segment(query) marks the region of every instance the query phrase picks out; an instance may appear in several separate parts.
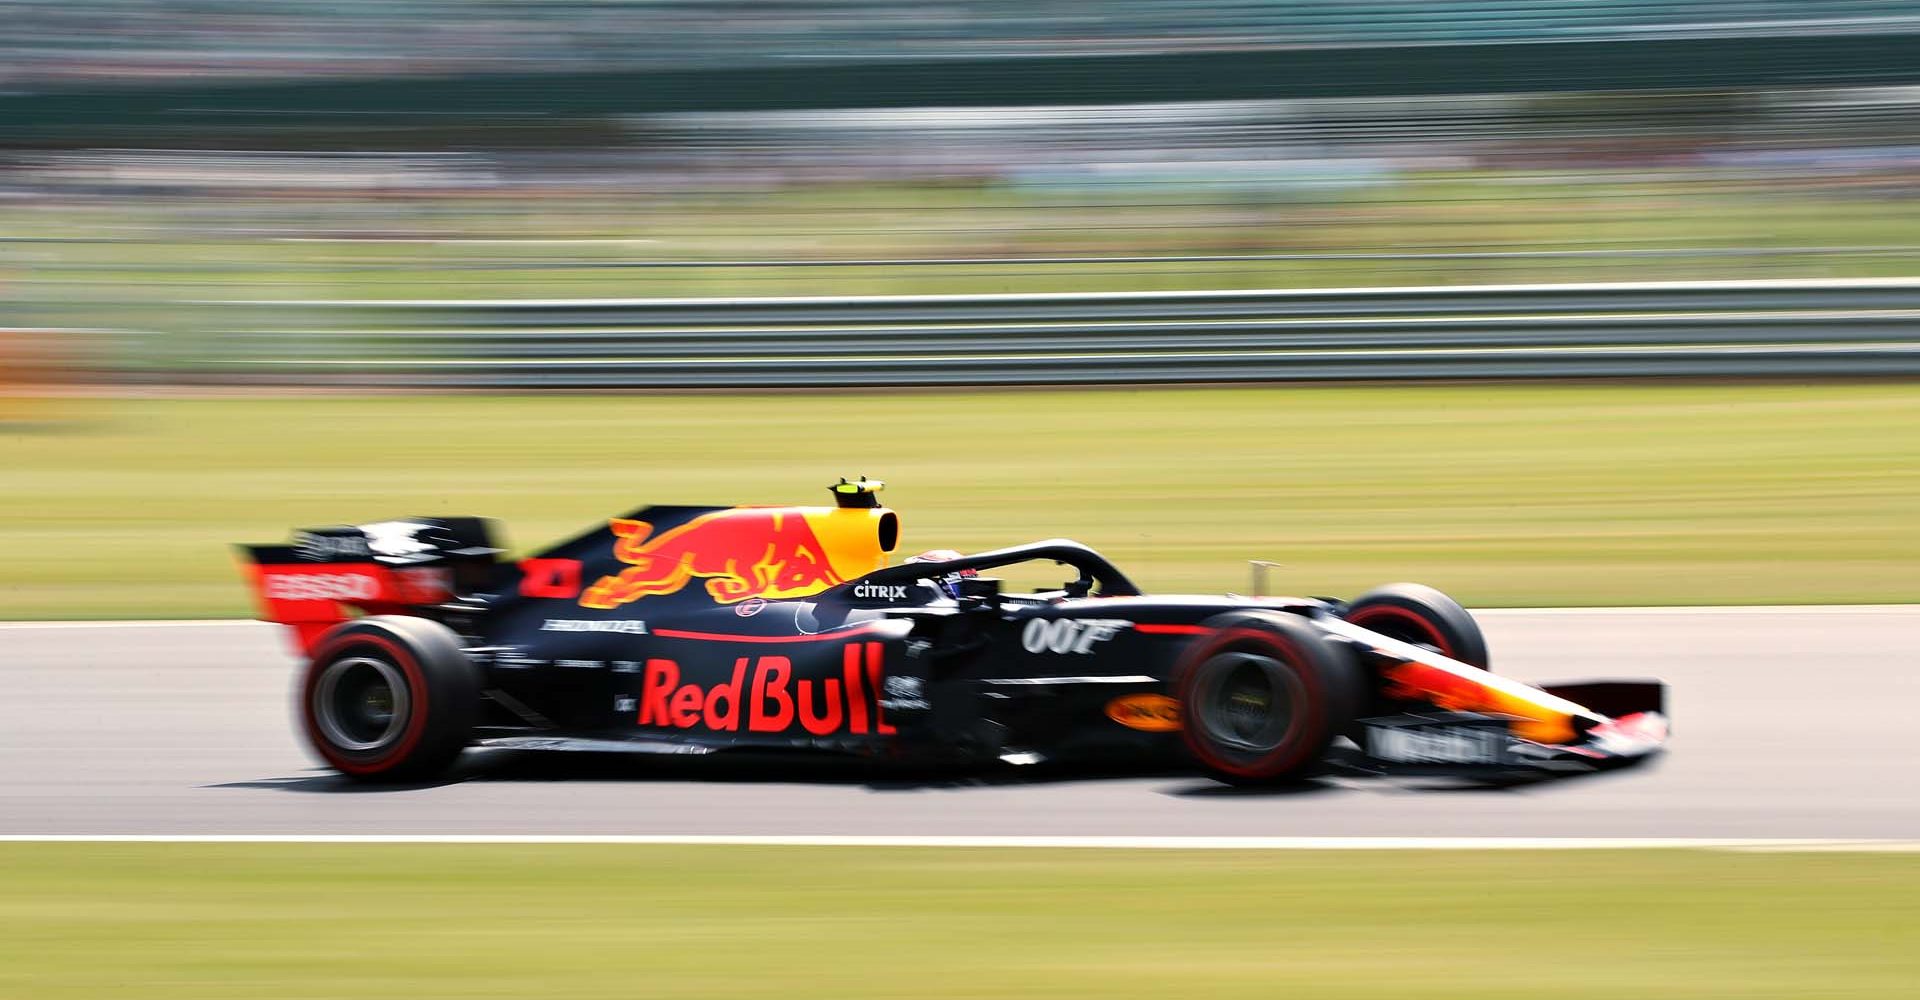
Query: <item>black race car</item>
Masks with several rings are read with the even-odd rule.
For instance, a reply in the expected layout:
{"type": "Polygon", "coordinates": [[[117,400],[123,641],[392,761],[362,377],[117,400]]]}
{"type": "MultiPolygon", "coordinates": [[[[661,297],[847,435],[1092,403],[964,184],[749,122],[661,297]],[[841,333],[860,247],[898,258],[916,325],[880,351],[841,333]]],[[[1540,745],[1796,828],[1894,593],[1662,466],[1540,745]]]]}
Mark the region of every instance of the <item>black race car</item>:
{"type": "Polygon", "coordinates": [[[1348,603],[1323,598],[1148,596],[1097,551],[1060,539],[969,555],[939,551],[889,566],[900,535],[898,515],[878,504],[876,481],[835,484],[835,506],[646,507],[518,563],[502,562],[488,522],[475,518],[419,518],[299,531],[291,545],[243,547],[264,618],[291,626],[306,665],[297,708],[312,746],[335,769],[362,780],[422,780],[445,770],[466,746],[699,753],[736,748],[792,748],[938,760],[1186,760],[1230,783],[1275,782],[1334,765],[1357,771],[1504,774],[1583,770],[1643,758],[1666,743],[1662,684],[1649,680],[1532,686],[1491,673],[1480,628],[1456,602],[1424,585],[1387,585],[1348,603]],[[992,571],[1032,561],[1066,568],[1057,590],[1005,593],[992,571]]]}

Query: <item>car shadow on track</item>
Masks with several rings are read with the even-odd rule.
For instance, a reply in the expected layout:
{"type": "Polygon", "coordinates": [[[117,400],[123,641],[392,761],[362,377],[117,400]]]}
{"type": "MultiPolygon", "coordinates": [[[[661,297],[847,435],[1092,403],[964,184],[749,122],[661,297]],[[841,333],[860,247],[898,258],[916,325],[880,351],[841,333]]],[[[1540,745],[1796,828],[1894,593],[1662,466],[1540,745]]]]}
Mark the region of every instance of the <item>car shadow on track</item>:
{"type": "Polygon", "coordinates": [[[359,782],[321,768],[310,774],[215,784],[208,787],[257,789],[326,794],[379,794],[413,791],[464,783],[527,783],[594,782],[728,784],[787,784],[862,787],[879,793],[979,789],[1143,779],[1176,779],[1178,783],[1156,789],[1161,794],[1183,798],[1267,800],[1351,791],[1359,785],[1387,790],[1425,794],[1474,792],[1511,793],[1567,783],[1567,778],[1496,781],[1359,779],[1337,775],[1262,786],[1229,786],[1177,765],[989,764],[936,766],[846,757],[735,752],[694,756],[577,752],[494,750],[469,751],[444,778],[425,782],[378,784],[359,782]]]}
{"type": "Polygon", "coordinates": [[[426,782],[380,784],[359,782],[322,768],[312,774],[222,783],[208,787],[262,789],[314,793],[378,793],[415,790],[472,782],[501,783],[599,782],[739,784],[794,784],[856,786],[875,791],[916,791],[1140,778],[1195,777],[1190,770],[1162,766],[1004,765],[937,766],[818,755],[788,755],[738,752],[693,756],[579,752],[544,752],[484,750],[468,752],[444,778],[426,782]]]}

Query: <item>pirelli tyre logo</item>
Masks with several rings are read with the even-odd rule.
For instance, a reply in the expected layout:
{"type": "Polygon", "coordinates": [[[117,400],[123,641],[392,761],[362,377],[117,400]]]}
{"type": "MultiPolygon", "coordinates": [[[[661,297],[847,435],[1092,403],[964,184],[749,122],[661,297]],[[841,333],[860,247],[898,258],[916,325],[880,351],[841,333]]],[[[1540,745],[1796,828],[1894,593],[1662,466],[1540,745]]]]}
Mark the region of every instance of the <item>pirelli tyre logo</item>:
{"type": "Polygon", "coordinates": [[[637,718],[639,726],[678,729],[704,728],[713,732],[804,733],[815,736],[848,735],[891,735],[897,730],[884,719],[884,701],[877,696],[884,686],[882,643],[851,643],[844,648],[839,676],[796,678],[790,658],[776,655],[737,658],[728,680],[707,686],[683,681],[680,663],[659,657],[645,661],[637,718]]]}

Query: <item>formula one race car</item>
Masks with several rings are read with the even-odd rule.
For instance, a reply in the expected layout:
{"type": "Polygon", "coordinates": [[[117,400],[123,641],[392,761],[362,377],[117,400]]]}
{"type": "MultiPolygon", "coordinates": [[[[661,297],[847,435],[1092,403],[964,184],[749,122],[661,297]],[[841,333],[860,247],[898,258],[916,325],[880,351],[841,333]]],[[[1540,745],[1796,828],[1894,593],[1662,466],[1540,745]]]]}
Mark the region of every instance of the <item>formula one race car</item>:
{"type": "Polygon", "coordinates": [[[941,551],[889,566],[900,532],[898,515],[877,503],[877,481],[835,484],[835,507],[647,507],[515,564],[501,561],[488,522],[475,518],[421,518],[301,531],[290,546],[246,546],[247,567],[266,619],[291,626],[307,666],[296,697],[308,739],[325,762],[356,779],[417,781],[445,770],[466,746],[698,753],[737,748],[787,748],[944,760],[1188,759],[1225,782],[1256,783],[1290,779],[1332,766],[1354,771],[1496,775],[1594,769],[1655,754],[1667,738],[1661,683],[1633,680],[1533,686],[1490,673],[1482,632],[1458,603],[1423,585],[1387,585],[1346,604],[1332,599],[1146,596],[1106,558],[1078,543],[1055,539],[972,555],[941,551]],[[989,571],[1031,562],[1060,564],[1072,575],[1055,590],[1005,594],[989,571]]]}

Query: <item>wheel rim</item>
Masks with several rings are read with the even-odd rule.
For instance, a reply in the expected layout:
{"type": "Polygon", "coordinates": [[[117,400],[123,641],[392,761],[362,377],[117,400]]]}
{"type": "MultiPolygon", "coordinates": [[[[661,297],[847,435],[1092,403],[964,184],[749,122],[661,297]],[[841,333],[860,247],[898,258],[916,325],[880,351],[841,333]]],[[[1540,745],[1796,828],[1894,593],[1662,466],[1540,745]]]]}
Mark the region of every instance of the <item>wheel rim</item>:
{"type": "Polygon", "coordinates": [[[1236,753],[1262,756],[1283,744],[1294,727],[1294,708],[1299,695],[1297,678],[1276,659],[1245,652],[1230,652],[1213,657],[1202,666],[1202,681],[1196,706],[1197,724],[1220,746],[1236,753]]]}
{"type": "Polygon", "coordinates": [[[396,741],[407,724],[411,702],[400,669],[382,660],[370,657],[349,657],[328,664],[315,684],[312,707],[317,725],[328,742],[345,751],[360,752],[380,750],[396,741]]]}

